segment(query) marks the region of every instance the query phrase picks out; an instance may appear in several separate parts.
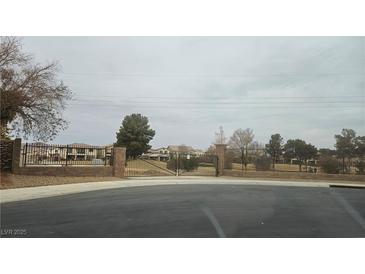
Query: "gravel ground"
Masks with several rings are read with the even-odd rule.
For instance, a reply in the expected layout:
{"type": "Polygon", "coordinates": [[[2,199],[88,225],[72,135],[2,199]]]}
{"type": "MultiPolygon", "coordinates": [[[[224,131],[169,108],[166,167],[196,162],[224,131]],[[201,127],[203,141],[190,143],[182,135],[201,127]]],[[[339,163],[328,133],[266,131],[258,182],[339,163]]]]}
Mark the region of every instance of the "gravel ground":
{"type": "Polygon", "coordinates": [[[1,178],[0,189],[6,189],[27,187],[40,186],[52,185],[69,184],[76,183],[108,181],[112,181],[121,180],[120,178],[112,177],[66,177],[44,176],[34,176],[16,175],[9,173],[5,172],[1,172],[1,178]]]}

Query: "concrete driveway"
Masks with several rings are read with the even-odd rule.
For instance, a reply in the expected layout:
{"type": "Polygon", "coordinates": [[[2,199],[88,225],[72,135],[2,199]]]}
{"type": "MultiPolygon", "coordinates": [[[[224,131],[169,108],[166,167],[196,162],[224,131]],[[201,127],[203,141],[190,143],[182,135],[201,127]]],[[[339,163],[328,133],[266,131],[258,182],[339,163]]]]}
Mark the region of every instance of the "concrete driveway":
{"type": "Polygon", "coordinates": [[[72,192],[58,196],[50,195],[34,199],[2,202],[1,207],[1,227],[2,237],[365,237],[365,189],[329,188],[328,184],[318,183],[298,183],[289,187],[286,182],[281,185],[277,182],[239,182],[216,178],[192,182],[186,179],[181,181],[167,180],[163,183],[142,181],[139,186],[129,181],[134,187],[109,186],[102,189],[72,192]]]}
{"type": "Polygon", "coordinates": [[[163,177],[133,177],[118,181],[91,182],[87,183],[62,184],[58,185],[42,186],[0,190],[0,203],[2,203],[48,197],[99,190],[106,189],[145,186],[192,184],[220,184],[255,185],[269,185],[292,186],[315,187],[328,187],[329,183],[321,181],[320,182],[306,181],[288,181],[245,179],[239,179],[232,177],[220,177],[186,176],[176,177],[168,176],[163,177]]]}

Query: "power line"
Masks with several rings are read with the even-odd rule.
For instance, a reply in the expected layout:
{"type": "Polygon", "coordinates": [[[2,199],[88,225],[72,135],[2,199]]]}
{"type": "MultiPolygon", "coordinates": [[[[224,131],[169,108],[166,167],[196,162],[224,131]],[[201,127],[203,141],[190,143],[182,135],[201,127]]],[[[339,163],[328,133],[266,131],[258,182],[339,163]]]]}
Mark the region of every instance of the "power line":
{"type": "Polygon", "coordinates": [[[108,76],[135,77],[139,77],[154,78],[152,77],[161,78],[170,78],[168,77],[177,78],[224,78],[234,78],[257,77],[305,77],[328,76],[345,76],[364,75],[364,72],[339,72],[317,73],[284,73],[278,73],[256,74],[189,74],[179,73],[175,74],[161,73],[156,74],[148,73],[125,73],[103,72],[61,72],[65,75],[84,76],[108,76]]]}
{"type": "Polygon", "coordinates": [[[73,101],[82,105],[114,105],[134,107],[142,107],[140,108],[149,107],[169,108],[182,107],[198,107],[211,108],[234,107],[288,107],[292,105],[291,107],[345,107],[362,107],[364,106],[363,102],[318,102],[315,104],[308,102],[295,102],[295,104],[289,103],[291,102],[285,103],[282,102],[274,104],[269,104],[265,102],[247,103],[225,103],[215,104],[193,103],[176,103],[172,104],[150,103],[121,103],[108,101],[100,102],[93,102],[73,101]]]}
{"type": "Polygon", "coordinates": [[[337,109],[361,107],[362,109],[363,105],[362,104],[352,105],[353,106],[345,105],[346,106],[326,105],[322,106],[316,105],[306,105],[284,106],[286,105],[280,106],[261,105],[257,106],[253,105],[239,106],[223,106],[213,105],[215,106],[209,105],[182,105],[178,106],[153,104],[142,106],[136,106],[132,104],[120,104],[110,103],[112,104],[104,103],[71,103],[71,105],[78,106],[86,106],[117,107],[129,107],[148,108],[169,109],[207,109],[207,108],[220,110],[225,109],[243,109],[243,107],[258,108],[276,108],[280,109],[289,108],[332,108],[337,109]]]}
{"type": "MultiPolygon", "coordinates": [[[[231,105],[240,104],[285,104],[289,103],[290,104],[294,103],[305,104],[315,104],[320,103],[318,104],[338,103],[342,104],[343,103],[353,103],[358,104],[358,103],[362,104],[364,102],[360,101],[265,101],[230,101],[232,102],[226,101],[221,102],[193,101],[173,101],[170,103],[177,104],[209,104],[207,105],[214,104],[216,105],[221,104],[233,104],[231,105]]],[[[167,103],[166,101],[164,102],[159,101],[155,102],[151,101],[138,101],[122,100],[126,103],[131,104],[152,104],[167,103]]],[[[116,101],[102,99],[100,100],[94,99],[78,99],[76,98],[71,100],[76,101],[82,102],[93,101],[97,101],[110,102],[112,103],[116,101]]]]}
{"type": "MultiPolygon", "coordinates": [[[[230,98],[230,96],[208,96],[203,97],[186,97],[188,96],[180,97],[173,97],[157,96],[123,97],[123,100],[149,99],[168,100],[205,100],[203,101],[212,100],[238,100],[255,99],[265,100],[288,99],[316,99],[339,98],[365,98],[365,95],[345,95],[323,96],[239,96],[235,98],[230,98]]],[[[100,96],[93,95],[83,94],[79,97],[85,96],[87,99],[92,98],[100,99],[101,98],[121,98],[125,94],[115,95],[98,95],[100,96]]]]}
{"type": "Polygon", "coordinates": [[[119,101],[107,99],[91,99],[89,98],[85,99],[79,98],[75,98],[71,101],[75,102],[90,103],[120,103],[126,105],[147,105],[145,104],[166,106],[166,104],[173,105],[212,105],[216,106],[225,105],[265,105],[296,104],[296,105],[300,104],[304,105],[311,104],[309,105],[316,104],[363,104],[363,101],[359,100],[355,101],[340,101],[330,100],[310,101],[263,101],[259,100],[253,101],[248,101],[246,100],[242,101],[238,100],[234,101],[209,101],[205,100],[201,101],[197,100],[187,101],[180,101],[182,100],[174,101],[142,101],[127,99],[121,100],[119,101]]]}
{"type": "Polygon", "coordinates": [[[246,107],[263,108],[339,108],[349,108],[364,107],[363,99],[354,101],[344,100],[339,101],[340,98],[347,99],[365,98],[365,95],[345,95],[323,96],[251,96],[235,98],[231,98],[226,96],[216,97],[174,97],[146,96],[121,98],[121,96],[114,95],[110,96],[106,95],[97,96],[80,96],[73,99],[71,104],[76,106],[129,107],[133,107],[170,109],[181,108],[193,109],[206,108],[223,109],[228,107],[231,109],[246,107]],[[118,101],[108,98],[120,98],[120,101],[118,101]],[[295,101],[292,99],[303,99],[303,101],[295,101]],[[283,99],[289,99],[292,101],[284,101],[283,99]],[[158,101],[151,101],[151,99],[156,100],[158,101]]]}

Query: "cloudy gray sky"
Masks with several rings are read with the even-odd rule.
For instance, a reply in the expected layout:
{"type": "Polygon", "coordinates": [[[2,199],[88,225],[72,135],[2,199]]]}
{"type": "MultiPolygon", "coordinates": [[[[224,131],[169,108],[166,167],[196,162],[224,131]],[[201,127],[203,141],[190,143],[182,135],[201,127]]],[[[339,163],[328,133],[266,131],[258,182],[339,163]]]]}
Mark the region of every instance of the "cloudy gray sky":
{"type": "Polygon", "coordinates": [[[156,147],[174,144],[185,144],[206,149],[212,142],[219,126],[223,126],[228,138],[236,128],[253,128],[256,141],[266,143],[272,133],[280,133],[286,140],[290,138],[301,138],[319,147],[333,147],[334,137],[343,128],[351,128],[361,135],[365,135],[365,37],[27,37],[23,38],[24,50],[34,54],[36,61],[41,62],[58,60],[62,67],[59,77],[74,91],[74,97],[64,114],[71,125],[55,139],[54,143],[67,143],[80,142],[92,144],[105,144],[114,142],[116,133],[124,116],[133,113],[140,113],[149,117],[151,126],[157,133],[151,144],[156,147]]]}

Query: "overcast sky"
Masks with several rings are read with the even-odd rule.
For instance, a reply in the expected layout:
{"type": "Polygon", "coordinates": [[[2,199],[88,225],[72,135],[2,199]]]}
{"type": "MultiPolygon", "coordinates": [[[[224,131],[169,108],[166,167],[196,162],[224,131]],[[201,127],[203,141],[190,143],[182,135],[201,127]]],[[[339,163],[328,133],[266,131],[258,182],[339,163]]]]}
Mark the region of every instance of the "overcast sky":
{"type": "Polygon", "coordinates": [[[61,65],[59,77],[74,92],[74,99],[70,102],[63,116],[70,122],[69,128],[58,136],[53,142],[63,144],[77,142],[99,145],[115,142],[115,136],[124,116],[133,113],[140,113],[149,117],[151,127],[157,131],[152,146],[157,147],[183,143],[198,148],[207,148],[214,140],[214,133],[222,125],[228,138],[236,128],[253,128],[256,141],[266,143],[272,134],[279,133],[286,139],[300,138],[319,147],[333,147],[334,137],[343,128],[352,128],[360,135],[365,135],[365,37],[164,37],[28,37],[23,39],[24,50],[33,54],[37,62],[59,61],[61,65]]]}

